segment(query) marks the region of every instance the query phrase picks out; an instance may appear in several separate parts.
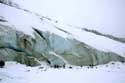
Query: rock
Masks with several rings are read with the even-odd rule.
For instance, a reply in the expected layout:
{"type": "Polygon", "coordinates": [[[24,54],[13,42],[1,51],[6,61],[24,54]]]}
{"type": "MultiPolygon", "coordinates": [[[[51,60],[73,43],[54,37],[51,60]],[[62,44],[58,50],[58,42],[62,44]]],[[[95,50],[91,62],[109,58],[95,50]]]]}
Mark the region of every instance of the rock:
{"type": "Polygon", "coordinates": [[[5,65],[5,61],[1,60],[0,61],[0,68],[3,68],[5,65]]]}

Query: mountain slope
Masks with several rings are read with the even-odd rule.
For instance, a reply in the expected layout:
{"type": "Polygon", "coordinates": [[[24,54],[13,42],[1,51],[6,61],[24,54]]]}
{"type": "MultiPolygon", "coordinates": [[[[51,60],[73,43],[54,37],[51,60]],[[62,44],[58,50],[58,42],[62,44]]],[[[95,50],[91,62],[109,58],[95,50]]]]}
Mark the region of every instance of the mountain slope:
{"type": "MultiPolygon", "coordinates": [[[[77,65],[81,66],[82,65],[96,65],[103,64],[107,63],[111,61],[116,61],[125,62],[125,58],[121,56],[124,52],[125,48],[125,44],[121,43],[105,37],[84,31],[82,31],[79,29],[71,27],[56,21],[54,21],[48,18],[43,16],[37,15],[34,13],[27,11],[26,11],[18,6],[18,7],[8,4],[4,3],[0,3],[0,11],[2,11],[2,13],[0,13],[0,17],[1,16],[8,22],[5,22],[1,21],[0,28],[1,29],[5,29],[8,31],[2,31],[0,35],[1,35],[1,40],[0,40],[2,47],[3,50],[4,48],[4,54],[2,50],[1,52],[3,55],[1,56],[6,56],[6,45],[9,44],[9,51],[8,49],[9,53],[13,50],[13,55],[15,55],[9,60],[15,60],[15,58],[13,57],[18,57],[18,50],[16,49],[19,49],[20,55],[24,56],[31,56],[36,59],[33,60],[39,59],[36,61],[42,61],[51,66],[58,65],[62,66],[66,64],[77,65]],[[10,30],[14,29],[13,32],[10,30]],[[13,25],[8,25],[9,23],[13,25]]],[[[27,59],[26,61],[22,59],[21,62],[19,59],[19,62],[23,63],[27,63],[27,59]]],[[[3,59],[7,60],[6,58],[3,59]]],[[[12,54],[9,55],[12,56],[12,54]]]]}
{"type": "Polygon", "coordinates": [[[94,33],[94,34],[106,37],[120,42],[123,43],[125,43],[125,38],[120,38],[112,36],[113,35],[105,34],[101,33],[95,30],[91,30],[86,28],[82,28],[82,30],[84,30],[88,32],[94,33]]]}

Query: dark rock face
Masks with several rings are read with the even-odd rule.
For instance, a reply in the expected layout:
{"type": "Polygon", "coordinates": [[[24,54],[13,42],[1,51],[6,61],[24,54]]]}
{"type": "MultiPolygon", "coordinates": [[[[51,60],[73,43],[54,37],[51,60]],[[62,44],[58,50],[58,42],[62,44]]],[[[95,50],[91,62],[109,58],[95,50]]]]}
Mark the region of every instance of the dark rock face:
{"type": "Polygon", "coordinates": [[[3,68],[5,65],[5,61],[1,60],[0,61],[0,68],[3,68]]]}

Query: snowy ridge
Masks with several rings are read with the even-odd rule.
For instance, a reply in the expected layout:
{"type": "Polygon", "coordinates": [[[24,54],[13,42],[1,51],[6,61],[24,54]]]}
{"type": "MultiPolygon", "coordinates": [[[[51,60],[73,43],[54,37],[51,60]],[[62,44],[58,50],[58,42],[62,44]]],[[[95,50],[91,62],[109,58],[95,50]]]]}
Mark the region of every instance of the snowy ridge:
{"type": "Polygon", "coordinates": [[[90,33],[84,30],[81,30],[81,28],[78,28],[74,27],[74,28],[70,26],[66,26],[66,25],[60,23],[56,23],[55,25],[68,32],[73,35],[73,37],[80,41],[85,42],[85,43],[94,47],[101,50],[106,51],[112,51],[117,53],[123,55],[125,48],[125,44],[111,39],[106,37],[101,36],[96,34],[90,33]],[[109,46],[110,44],[110,48],[109,46]],[[121,52],[123,53],[120,53],[121,52]]]}
{"type": "Polygon", "coordinates": [[[4,12],[1,13],[0,16],[6,17],[5,18],[6,20],[15,26],[16,29],[25,33],[25,34],[32,35],[30,36],[34,37],[34,29],[33,31],[32,27],[39,29],[37,30],[46,31],[47,31],[51,33],[53,33],[65,38],[74,38],[87,44],[97,49],[105,51],[111,51],[116,53],[122,55],[124,54],[125,46],[125,44],[118,42],[108,38],[104,37],[91,33],[89,33],[80,29],[74,28],[66,25],[62,23],[60,23],[56,21],[54,21],[46,17],[47,18],[37,15],[36,17],[36,14],[32,13],[27,13],[27,11],[22,10],[12,7],[4,5],[0,3],[0,10],[4,12]],[[8,10],[8,11],[3,11],[4,10],[8,10]],[[16,19],[16,20],[14,19],[15,17],[16,19]],[[110,48],[109,46],[110,44],[110,48]],[[8,12],[9,10],[9,13],[8,12]]]}

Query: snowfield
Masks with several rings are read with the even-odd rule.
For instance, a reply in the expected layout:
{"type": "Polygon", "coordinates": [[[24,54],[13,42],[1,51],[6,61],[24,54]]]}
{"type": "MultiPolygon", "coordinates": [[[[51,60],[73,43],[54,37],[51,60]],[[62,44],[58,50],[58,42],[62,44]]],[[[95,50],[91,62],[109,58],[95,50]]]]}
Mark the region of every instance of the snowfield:
{"type": "Polygon", "coordinates": [[[6,66],[4,68],[0,68],[0,83],[125,83],[125,63],[114,62],[110,62],[109,64],[104,65],[100,65],[92,68],[88,68],[87,66],[81,68],[79,67],[73,67],[73,69],[65,68],[64,70],[63,68],[57,69],[46,67],[44,66],[30,67],[14,62],[6,62],[6,66]]]}

